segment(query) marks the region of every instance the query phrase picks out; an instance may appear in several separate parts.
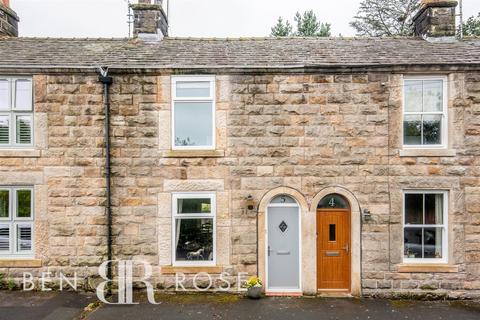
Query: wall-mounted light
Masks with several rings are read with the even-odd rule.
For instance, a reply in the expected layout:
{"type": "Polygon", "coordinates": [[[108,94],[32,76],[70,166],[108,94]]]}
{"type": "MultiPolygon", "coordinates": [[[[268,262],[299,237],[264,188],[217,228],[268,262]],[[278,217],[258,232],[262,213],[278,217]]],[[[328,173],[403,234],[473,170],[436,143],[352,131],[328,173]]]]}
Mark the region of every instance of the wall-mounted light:
{"type": "Polygon", "coordinates": [[[255,202],[254,204],[254,199],[252,195],[248,195],[247,200],[247,209],[249,210],[253,210],[254,208],[255,202]]]}
{"type": "Polygon", "coordinates": [[[370,209],[364,209],[363,211],[363,215],[364,221],[370,221],[372,220],[372,216],[370,211],[368,210],[370,209]]]}

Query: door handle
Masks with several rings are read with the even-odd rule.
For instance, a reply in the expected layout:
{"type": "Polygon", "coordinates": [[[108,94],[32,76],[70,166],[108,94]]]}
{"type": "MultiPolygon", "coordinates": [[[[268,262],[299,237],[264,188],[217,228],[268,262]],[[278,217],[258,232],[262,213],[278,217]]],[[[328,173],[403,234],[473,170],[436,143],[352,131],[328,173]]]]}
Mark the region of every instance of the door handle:
{"type": "Polygon", "coordinates": [[[343,249],[346,250],[347,255],[349,252],[349,246],[350,245],[346,244],[343,249]]]}
{"type": "Polygon", "coordinates": [[[268,246],[268,256],[270,256],[271,252],[270,246],[268,246]]]}

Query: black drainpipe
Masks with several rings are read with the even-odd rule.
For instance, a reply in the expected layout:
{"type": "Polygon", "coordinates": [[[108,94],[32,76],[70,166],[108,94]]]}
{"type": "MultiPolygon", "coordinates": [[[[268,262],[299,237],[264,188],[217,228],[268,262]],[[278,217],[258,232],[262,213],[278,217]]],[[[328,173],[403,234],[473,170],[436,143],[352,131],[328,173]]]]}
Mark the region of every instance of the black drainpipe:
{"type": "MultiPolygon", "coordinates": [[[[103,84],[104,90],[104,110],[105,120],[104,124],[105,138],[105,168],[106,190],[106,203],[107,225],[107,257],[108,261],[112,261],[112,223],[111,200],[111,169],[110,146],[110,104],[109,87],[113,82],[113,78],[108,75],[108,67],[101,67],[99,70],[99,81],[103,84]]],[[[107,264],[107,275],[108,279],[112,279],[112,264],[111,262],[107,264]]],[[[111,286],[108,287],[108,292],[111,293],[111,286]]]]}

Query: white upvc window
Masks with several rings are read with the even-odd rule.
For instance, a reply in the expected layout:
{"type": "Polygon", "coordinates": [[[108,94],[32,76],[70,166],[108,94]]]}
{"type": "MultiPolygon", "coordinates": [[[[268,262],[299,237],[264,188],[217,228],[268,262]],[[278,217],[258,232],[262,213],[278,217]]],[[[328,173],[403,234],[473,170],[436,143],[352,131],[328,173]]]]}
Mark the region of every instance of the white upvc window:
{"type": "Polygon", "coordinates": [[[211,150],[215,149],[215,76],[172,76],[172,150],[211,150]]]}
{"type": "Polygon", "coordinates": [[[31,78],[11,77],[4,77],[0,76],[0,148],[33,147],[33,87],[31,78]]]}
{"type": "Polygon", "coordinates": [[[404,241],[403,250],[404,262],[411,263],[448,263],[448,192],[435,190],[409,190],[403,192],[403,237],[404,241]]]}
{"type": "Polygon", "coordinates": [[[6,187],[0,186],[0,257],[31,257],[33,254],[33,223],[34,217],[33,187],[6,187]]]}
{"type": "Polygon", "coordinates": [[[405,77],[403,89],[403,148],[410,148],[429,149],[436,148],[447,148],[448,142],[448,81],[447,77],[439,76],[428,76],[416,77],[405,77]]]}
{"type": "Polygon", "coordinates": [[[175,266],[215,266],[216,262],[216,197],[214,193],[174,193],[172,196],[172,218],[172,264],[175,266]]]}

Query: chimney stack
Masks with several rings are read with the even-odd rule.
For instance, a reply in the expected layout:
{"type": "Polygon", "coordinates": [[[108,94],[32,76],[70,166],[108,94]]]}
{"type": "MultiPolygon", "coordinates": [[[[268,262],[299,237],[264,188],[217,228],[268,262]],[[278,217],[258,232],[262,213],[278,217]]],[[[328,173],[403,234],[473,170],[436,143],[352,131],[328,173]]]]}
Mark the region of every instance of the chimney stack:
{"type": "Polygon", "coordinates": [[[455,0],[422,0],[419,12],[415,15],[413,19],[415,31],[415,35],[432,42],[453,41],[455,40],[456,32],[456,8],[459,3],[455,0]]]}
{"type": "Polygon", "coordinates": [[[133,11],[134,19],[134,26],[133,33],[134,37],[149,41],[157,41],[168,36],[168,22],[166,14],[163,7],[163,0],[139,0],[138,4],[130,4],[133,11]]]}
{"type": "Polygon", "coordinates": [[[0,36],[18,37],[18,25],[19,19],[16,13],[10,8],[9,4],[9,0],[0,0],[0,36]]]}

